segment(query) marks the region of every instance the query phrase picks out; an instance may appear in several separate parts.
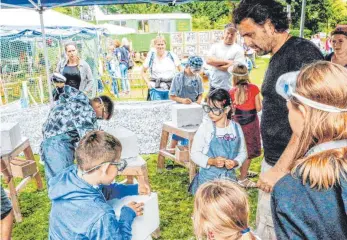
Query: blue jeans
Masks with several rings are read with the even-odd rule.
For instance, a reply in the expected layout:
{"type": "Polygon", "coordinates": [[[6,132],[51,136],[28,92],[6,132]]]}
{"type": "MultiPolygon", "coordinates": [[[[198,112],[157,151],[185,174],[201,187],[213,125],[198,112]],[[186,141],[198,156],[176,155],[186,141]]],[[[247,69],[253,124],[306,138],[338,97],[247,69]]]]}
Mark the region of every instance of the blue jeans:
{"type": "Polygon", "coordinates": [[[118,79],[114,78],[112,78],[112,90],[114,94],[118,97],[119,97],[118,84],[118,79]]]}
{"type": "Polygon", "coordinates": [[[47,186],[49,187],[49,179],[60,173],[64,169],[74,164],[75,145],[75,141],[67,134],[62,134],[46,139],[41,143],[41,158],[44,162],[45,174],[47,182],[47,186]]]}
{"type": "Polygon", "coordinates": [[[120,68],[121,74],[122,80],[121,78],[122,90],[125,91],[130,91],[130,84],[128,78],[128,68],[126,64],[120,63],[120,68]]]}

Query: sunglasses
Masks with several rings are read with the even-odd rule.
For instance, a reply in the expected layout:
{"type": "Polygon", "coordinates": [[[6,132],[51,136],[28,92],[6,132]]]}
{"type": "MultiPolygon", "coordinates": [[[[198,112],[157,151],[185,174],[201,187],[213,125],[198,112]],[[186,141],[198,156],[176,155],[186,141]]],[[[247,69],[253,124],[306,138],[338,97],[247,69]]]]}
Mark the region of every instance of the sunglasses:
{"type": "Polygon", "coordinates": [[[204,104],[202,107],[204,111],[204,112],[208,113],[212,112],[214,115],[219,116],[223,113],[224,113],[224,109],[226,108],[209,107],[211,106],[204,104]]]}
{"type": "Polygon", "coordinates": [[[93,171],[98,169],[103,165],[107,163],[109,163],[111,165],[116,166],[118,171],[122,172],[127,166],[127,162],[124,160],[122,159],[118,162],[114,162],[108,161],[110,162],[104,162],[90,169],[85,171],[81,171],[82,175],[88,174],[93,171]]]}

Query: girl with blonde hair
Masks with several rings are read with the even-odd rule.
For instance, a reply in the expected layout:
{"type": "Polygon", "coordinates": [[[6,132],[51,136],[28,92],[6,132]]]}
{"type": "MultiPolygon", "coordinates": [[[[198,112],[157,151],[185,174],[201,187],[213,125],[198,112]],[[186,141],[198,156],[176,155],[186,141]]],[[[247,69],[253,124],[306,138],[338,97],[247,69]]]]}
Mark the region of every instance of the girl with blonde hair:
{"type": "Polygon", "coordinates": [[[347,70],[340,65],[327,62],[320,61],[303,68],[300,72],[293,72],[280,76],[276,86],[276,91],[287,100],[289,122],[293,132],[299,139],[291,173],[283,177],[274,187],[271,203],[272,211],[277,239],[347,239],[347,216],[346,212],[347,204],[347,116],[347,70]]]}
{"type": "Polygon", "coordinates": [[[193,221],[195,234],[199,238],[206,238],[209,240],[253,240],[257,239],[252,233],[249,228],[249,206],[247,196],[247,194],[233,182],[226,180],[216,180],[203,184],[198,190],[195,199],[193,221]]]}
{"type": "Polygon", "coordinates": [[[247,146],[248,158],[242,165],[240,171],[240,175],[238,183],[243,187],[248,188],[255,188],[256,184],[247,178],[249,167],[251,163],[251,159],[255,158],[261,155],[261,145],[259,121],[256,113],[261,111],[262,107],[259,88],[255,85],[250,83],[248,70],[245,64],[236,63],[228,69],[229,73],[231,74],[233,87],[230,91],[230,95],[234,106],[235,114],[235,120],[240,124],[244,134],[247,146]]]}

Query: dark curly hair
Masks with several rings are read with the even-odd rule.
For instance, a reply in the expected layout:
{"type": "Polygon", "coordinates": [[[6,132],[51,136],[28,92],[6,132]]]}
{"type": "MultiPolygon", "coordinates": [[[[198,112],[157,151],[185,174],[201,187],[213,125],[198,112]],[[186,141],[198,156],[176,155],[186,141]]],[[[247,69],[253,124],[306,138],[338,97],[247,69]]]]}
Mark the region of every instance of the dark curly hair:
{"type": "Polygon", "coordinates": [[[235,24],[240,24],[243,20],[248,18],[253,19],[256,24],[261,25],[265,24],[267,19],[271,20],[271,21],[275,28],[277,32],[282,32],[286,31],[289,27],[290,20],[287,15],[284,5],[279,2],[275,0],[242,0],[238,6],[238,7],[234,9],[233,14],[233,20],[235,24]]]}

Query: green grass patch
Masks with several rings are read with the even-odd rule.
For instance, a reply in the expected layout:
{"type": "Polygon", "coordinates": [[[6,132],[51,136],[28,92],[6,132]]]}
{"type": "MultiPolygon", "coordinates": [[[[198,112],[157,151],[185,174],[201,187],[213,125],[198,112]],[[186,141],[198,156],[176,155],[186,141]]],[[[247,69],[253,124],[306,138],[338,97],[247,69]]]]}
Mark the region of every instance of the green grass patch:
{"type": "MultiPolygon", "coordinates": [[[[180,239],[195,239],[193,232],[192,221],[191,217],[193,212],[193,197],[187,191],[189,184],[188,170],[182,167],[177,166],[171,171],[165,170],[161,173],[156,173],[157,155],[155,154],[142,156],[148,162],[149,177],[152,190],[158,193],[159,198],[161,239],[175,240],[180,239]]],[[[48,196],[46,185],[44,191],[37,191],[34,183],[30,182],[27,186],[19,195],[20,205],[23,217],[23,222],[14,224],[13,235],[14,240],[31,240],[48,239],[48,234],[49,214],[51,205],[48,196]]],[[[251,209],[251,226],[254,226],[258,191],[256,190],[248,190],[251,209]]],[[[256,172],[260,172],[260,165],[261,157],[253,160],[250,169],[256,172]]],[[[39,164],[40,173],[44,181],[44,173],[43,166],[39,164]]],[[[35,159],[38,160],[38,155],[35,159]]]]}

